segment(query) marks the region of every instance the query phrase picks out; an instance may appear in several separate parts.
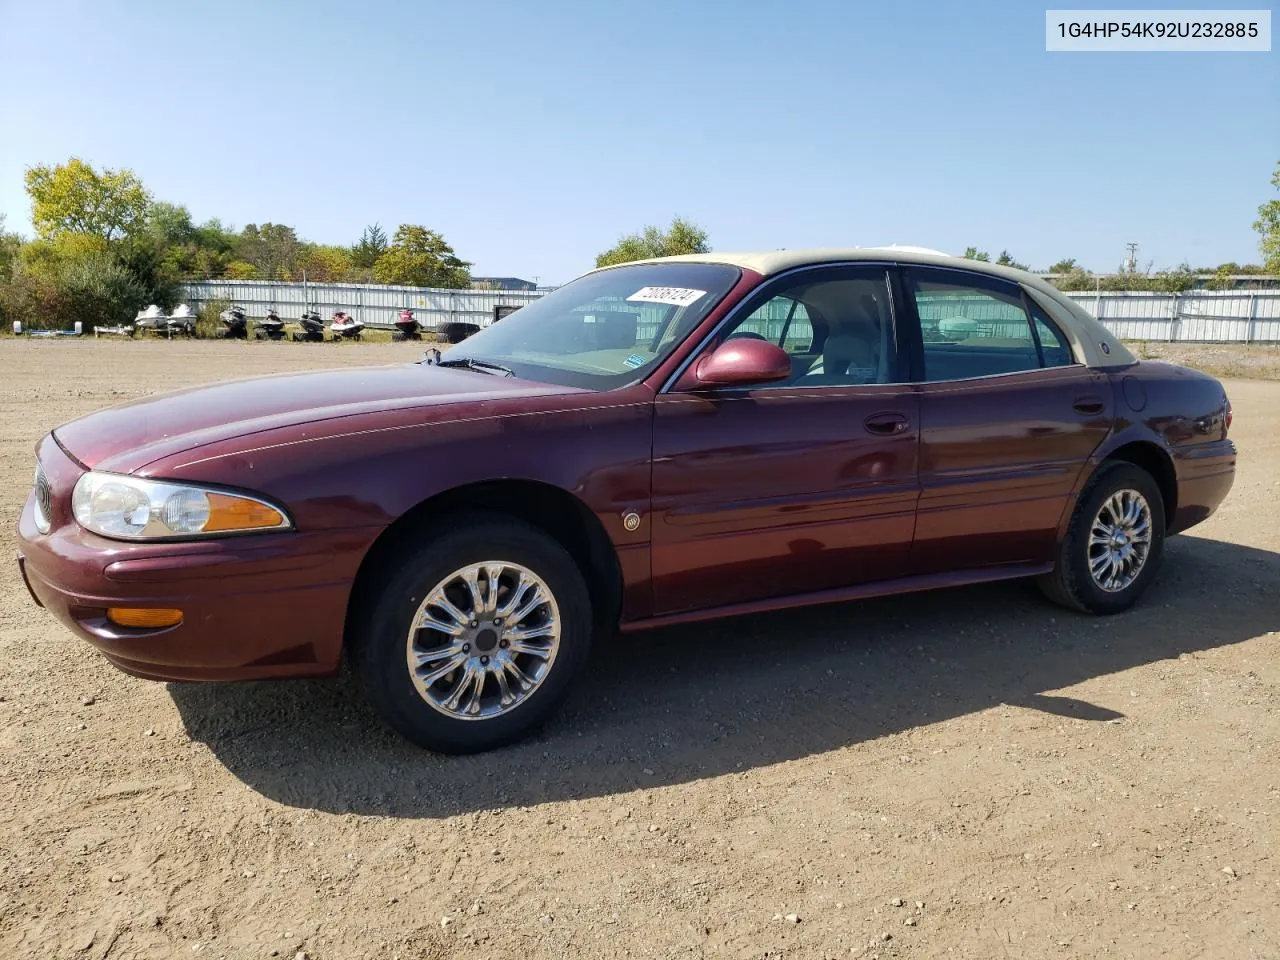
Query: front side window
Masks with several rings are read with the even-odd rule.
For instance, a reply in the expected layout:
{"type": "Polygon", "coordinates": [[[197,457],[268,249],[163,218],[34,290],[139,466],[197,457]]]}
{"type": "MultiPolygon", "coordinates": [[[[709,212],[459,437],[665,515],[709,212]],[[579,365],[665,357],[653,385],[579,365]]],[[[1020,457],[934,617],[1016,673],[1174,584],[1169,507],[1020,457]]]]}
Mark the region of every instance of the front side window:
{"type": "Polygon", "coordinates": [[[778,345],[790,355],[810,353],[814,339],[813,328],[804,304],[787,296],[774,296],[749,314],[735,329],[738,334],[756,334],[778,345]]]}
{"type": "Polygon", "coordinates": [[[444,352],[443,362],[467,359],[507,368],[524,379],[598,390],[611,389],[640,380],[658,366],[707,315],[740,278],[740,270],[726,265],[691,263],[654,263],[620,267],[588,274],[527,305],[444,352]]]}
{"type": "Polygon", "coordinates": [[[979,278],[970,283],[961,275],[939,271],[909,270],[907,276],[908,289],[915,302],[923,339],[924,379],[930,381],[960,380],[1041,369],[1045,366],[1060,366],[1072,362],[1069,349],[1056,332],[1041,319],[1034,328],[1019,288],[979,278]]]}
{"type": "Polygon", "coordinates": [[[726,330],[725,338],[746,337],[767,340],[781,347],[791,357],[792,375],[788,380],[762,385],[759,389],[789,387],[850,386],[893,382],[895,377],[895,340],[887,275],[882,267],[833,267],[807,273],[793,280],[780,281],[772,296],[726,330]]]}

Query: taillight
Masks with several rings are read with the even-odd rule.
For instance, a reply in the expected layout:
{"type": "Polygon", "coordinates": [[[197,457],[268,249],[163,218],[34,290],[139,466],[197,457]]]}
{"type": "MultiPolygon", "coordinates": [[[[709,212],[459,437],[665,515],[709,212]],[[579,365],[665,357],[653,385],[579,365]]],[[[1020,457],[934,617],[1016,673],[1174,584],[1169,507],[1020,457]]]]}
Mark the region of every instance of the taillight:
{"type": "Polygon", "coordinates": [[[1223,419],[1224,426],[1223,431],[1223,439],[1226,439],[1232,424],[1233,416],[1232,406],[1228,398],[1225,402],[1225,407],[1223,419]]]}

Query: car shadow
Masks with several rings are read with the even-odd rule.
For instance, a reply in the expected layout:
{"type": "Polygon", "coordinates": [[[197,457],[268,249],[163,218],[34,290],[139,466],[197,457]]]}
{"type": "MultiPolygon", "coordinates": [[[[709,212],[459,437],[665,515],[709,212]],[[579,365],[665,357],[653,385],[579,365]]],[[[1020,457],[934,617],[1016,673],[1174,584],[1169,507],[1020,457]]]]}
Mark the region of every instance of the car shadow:
{"type": "Polygon", "coordinates": [[[1180,536],[1169,541],[1165,566],[1141,604],[1126,614],[1106,619],[1077,615],[1049,605],[1026,582],[995,584],[771,614],[636,634],[600,645],[564,711],[534,738],[499,751],[468,757],[443,757],[419,750],[383,728],[346,676],[326,681],[168,686],[188,732],[250,788],[289,806],[399,817],[433,818],[480,810],[601,796],[696,780],[822,753],[1005,703],[1089,722],[1121,718],[1116,708],[1047,692],[1159,660],[1233,644],[1280,628],[1280,554],[1212,540],[1180,536]]]}

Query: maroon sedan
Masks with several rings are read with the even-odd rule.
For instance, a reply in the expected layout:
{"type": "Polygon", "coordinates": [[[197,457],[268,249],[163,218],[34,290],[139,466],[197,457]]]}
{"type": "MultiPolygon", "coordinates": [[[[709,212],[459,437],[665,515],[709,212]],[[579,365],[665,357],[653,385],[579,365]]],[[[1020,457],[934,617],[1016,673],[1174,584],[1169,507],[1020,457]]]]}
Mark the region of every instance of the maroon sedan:
{"type": "Polygon", "coordinates": [[[1053,601],[1099,615],[1128,609],[1154,577],[1165,537],[1206,519],[1228,493],[1235,472],[1230,403],[1214,378],[1170,364],[1141,361],[1055,288],[1022,271],[894,249],[712,255],[637,263],[592,272],[420,364],[278,376],[213,386],[120,406],[59,427],[38,444],[35,489],[20,515],[21,566],[35,599],[124,671],[156,680],[221,680],[332,675],[347,655],[374,705],[397,731],[431,749],[462,752],[488,748],[523,735],[552,712],[585,659],[593,635],[772,609],[1009,578],[1035,577],[1053,601]]]}

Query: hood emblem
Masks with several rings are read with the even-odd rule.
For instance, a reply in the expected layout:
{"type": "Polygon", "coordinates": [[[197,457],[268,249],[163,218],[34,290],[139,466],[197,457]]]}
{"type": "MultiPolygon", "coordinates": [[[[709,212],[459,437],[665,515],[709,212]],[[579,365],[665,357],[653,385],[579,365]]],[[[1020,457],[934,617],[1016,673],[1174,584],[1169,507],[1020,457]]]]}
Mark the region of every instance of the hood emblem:
{"type": "Polygon", "coordinates": [[[641,518],[639,514],[633,511],[628,511],[623,516],[623,526],[629,532],[633,532],[637,530],[641,523],[641,518]]]}

